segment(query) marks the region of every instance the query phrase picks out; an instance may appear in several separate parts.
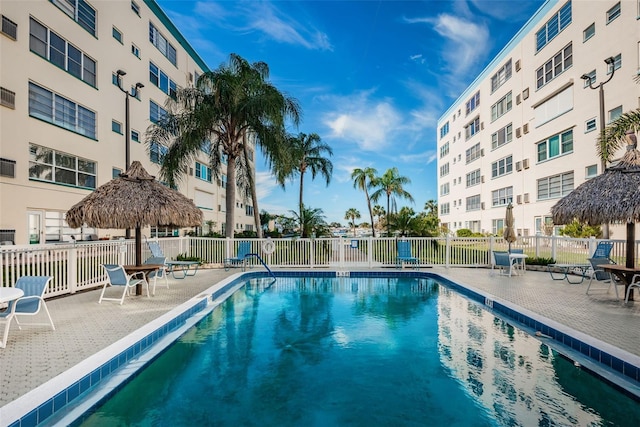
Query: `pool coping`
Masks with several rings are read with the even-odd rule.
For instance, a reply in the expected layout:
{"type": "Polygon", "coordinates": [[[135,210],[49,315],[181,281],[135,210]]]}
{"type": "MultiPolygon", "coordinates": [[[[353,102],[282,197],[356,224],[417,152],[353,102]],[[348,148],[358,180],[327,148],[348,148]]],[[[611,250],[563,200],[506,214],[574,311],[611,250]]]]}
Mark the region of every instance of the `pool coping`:
{"type": "MultiPolygon", "coordinates": [[[[267,273],[261,271],[237,273],[216,283],[206,290],[133,332],[31,391],[1,408],[0,420],[10,427],[20,427],[42,425],[68,425],[72,419],[78,418],[112,394],[163,351],[189,328],[198,322],[246,281],[252,278],[267,278],[267,273]],[[99,389],[91,402],[78,400],[99,389]]],[[[479,304],[492,313],[518,325],[547,345],[596,375],[624,392],[640,402],[640,357],[514,304],[477,289],[470,285],[456,282],[441,273],[414,271],[327,271],[292,270],[274,272],[276,277],[405,277],[434,279],[479,304]]]]}

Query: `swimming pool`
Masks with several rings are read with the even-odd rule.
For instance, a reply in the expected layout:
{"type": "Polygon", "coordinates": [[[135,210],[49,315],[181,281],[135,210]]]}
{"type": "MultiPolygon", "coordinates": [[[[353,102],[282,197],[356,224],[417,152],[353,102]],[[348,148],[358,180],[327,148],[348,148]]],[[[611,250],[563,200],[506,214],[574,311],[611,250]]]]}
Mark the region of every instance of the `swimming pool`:
{"type": "Polygon", "coordinates": [[[160,424],[221,425],[520,425],[540,424],[585,425],[640,425],[638,403],[582,370],[537,339],[483,308],[478,302],[462,296],[425,274],[335,278],[331,277],[281,277],[271,286],[263,287],[264,282],[249,281],[177,341],[84,421],[84,425],[156,425],[160,424]]]}

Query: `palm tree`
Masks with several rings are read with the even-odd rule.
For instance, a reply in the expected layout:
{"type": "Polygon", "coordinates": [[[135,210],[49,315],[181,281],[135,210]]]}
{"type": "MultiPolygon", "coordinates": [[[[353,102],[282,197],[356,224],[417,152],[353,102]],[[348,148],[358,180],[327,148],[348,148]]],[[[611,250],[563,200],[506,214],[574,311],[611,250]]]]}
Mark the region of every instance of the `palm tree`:
{"type": "Polygon", "coordinates": [[[380,224],[381,219],[386,213],[385,209],[381,206],[379,205],[375,205],[373,208],[373,215],[377,217],[378,219],[377,223],[380,224]]]}
{"type": "MultiPolygon", "coordinates": [[[[236,54],[230,54],[229,64],[223,64],[216,70],[204,73],[198,80],[196,87],[179,88],[175,101],[169,97],[166,104],[168,111],[167,115],[147,130],[147,142],[150,147],[160,144],[166,147],[167,151],[162,160],[160,175],[171,186],[184,177],[200,151],[206,146],[214,177],[219,178],[223,156],[227,161],[226,206],[225,237],[233,237],[235,214],[237,175],[237,168],[244,168],[245,176],[252,175],[246,147],[249,138],[253,138],[257,146],[261,147],[269,165],[273,168],[276,156],[285,140],[285,124],[290,119],[296,126],[299,122],[301,111],[297,101],[283,94],[267,80],[269,76],[269,66],[263,62],[250,63],[236,54]]],[[[259,218],[255,193],[252,189],[255,218],[259,218]]],[[[246,185],[254,188],[252,180],[246,185]]],[[[259,220],[255,228],[260,229],[259,220]]]]}
{"type": "Polygon", "coordinates": [[[304,221],[303,199],[304,181],[304,176],[307,171],[310,171],[313,180],[319,174],[325,178],[327,187],[330,182],[333,169],[333,163],[324,155],[332,156],[333,152],[330,146],[322,141],[319,135],[315,133],[308,134],[300,133],[296,136],[289,136],[285,147],[281,147],[280,156],[274,159],[274,164],[276,171],[276,177],[279,183],[284,187],[284,182],[289,178],[293,179],[296,175],[300,175],[299,202],[299,216],[301,223],[301,228],[304,221]]]}
{"type": "Polygon", "coordinates": [[[345,215],[345,219],[351,222],[351,224],[353,228],[353,235],[355,238],[356,234],[356,225],[355,220],[361,218],[361,214],[360,213],[357,209],[353,208],[349,208],[346,212],[345,215]]]}
{"type": "Polygon", "coordinates": [[[598,138],[597,148],[598,154],[602,161],[609,163],[611,162],[615,153],[625,144],[627,131],[632,131],[636,134],[640,129],[640,108],[634,111],[630,111],[623,114],[608,125],[605,129],[603,135],[604,138],[598,138]]]}
{"type": "Polygon", "coordinates": [[[437,201],[433,200],[428,200],[425,204],[424,210],[426,211],[427,215],[432,216],[436,216],[437,218],[438,212],[438,206],[437,201]]]}
{"type": "Polygon", "coordinates": [[[326,222],[322,208],[307,208],[303,206],[302,209],[302,214],[299,214],[294,211],[290,211],[293,215],[296,222],[300,224],[300,233],[302,238],[308,237],[312,234],[319,236],[327,236],[331,234],[328,226],[326,222]]]}
{"type": "Polygon", "coordinates": [[[413,203],[414,201],[413,197],[402,187],[412,182],[408,177],[400,176],[397,168],[394,167],[389,169],[380,177],[375,180],[374,186],[378,188],[371,196],[371,200],[377,202],[382,195],[386,195],[387,203],[386,217],[387,229],[387,235],[391,234],[390,233],[389,215],[391,200],[395,201],[395,197],[403,198],[408,200],[413,203]]]}
{"type": "Polygon", "coordinates": [[[378,171],[374,168],[368,167],[364,169],[357,168],[352,171],[351,178],[354,182],[354,188],[358,188],[365,192],[366,199],[369,212],[371,220],[371,225],[373,237],[375,237],[375,231],[373,213],[370,196],[369,195],[368,190],[372,188],[378,171]]]}

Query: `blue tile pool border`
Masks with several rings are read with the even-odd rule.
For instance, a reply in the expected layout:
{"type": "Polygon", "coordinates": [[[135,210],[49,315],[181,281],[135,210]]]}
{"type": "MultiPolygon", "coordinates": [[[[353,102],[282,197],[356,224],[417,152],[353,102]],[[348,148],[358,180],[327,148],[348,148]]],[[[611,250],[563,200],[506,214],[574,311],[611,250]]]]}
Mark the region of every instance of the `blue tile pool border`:
{"type": "MultiPolygon", "coordinates": [[[[539,331],[551,340],[573,350],[587,358],[616,372],[640,387],[640,368],[556,328],[549,326],[540,318],[536,319],[493,299],[435,273],[412,271],[273,271],[275,277],[316,277],[331,278],[336,277],[373,278],[377,277],[431,279],[482,305],[491,312],[534,331],[539,331]]],[[[190,307],[90,372],[65,389],[36,407],[25,415],[11,423],[8,427],[34,427],[66,408],[73,401],[101,383],[119,369],[138,357],[171,332],[184,325],[187,320],[207,307],[207,300],[203,299],[190,307]]],[[[245,272],[222,286],[210,294],[211,301],[216,301],[234,287],[251,279],[268,278],[265,272],[245,272]]],[[[596,372],[582,367],[635,400],[640,402],[640,397],[619,386],[614,382],[596,372]]],[[[116,388],[101,400],[106,400],[123,386],[116,388]]],[[[562,357],[572,359],[560,353],[562,357]]]]}

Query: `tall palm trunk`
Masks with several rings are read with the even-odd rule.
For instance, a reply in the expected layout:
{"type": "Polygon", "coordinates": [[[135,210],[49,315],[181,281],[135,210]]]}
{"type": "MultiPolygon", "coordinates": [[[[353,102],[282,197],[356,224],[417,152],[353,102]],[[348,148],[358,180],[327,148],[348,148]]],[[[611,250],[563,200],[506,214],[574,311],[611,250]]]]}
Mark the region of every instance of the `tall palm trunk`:
{"type": "Polygon", "coordinates": [[[371,201],[367,190],[366,187],[364,189],[366,198],[367,200],[368,208],[370,216],[371,221],[372,235],[375,239],[375,232],[374,219],[372,207],[371,205],[371,201]]]}
{"type": "Polygon", "coordinates": [[[243,136],[243,147],[245,162],[247,166],[247,172],[251,193],[254,221],[256,228],[256,232],[257,238],[262,238],[263,236],[258,206],[257,192],[254,179],[253,168],[248,156],[247,142],[246,137],[246,133],[243,136]]]}
{"type": "Polygon", "coordinates": [[[386,220],[387,236],[388,238],[390,235],[390,223],[389,219],[390,209],[390,194],[387,193],[387,211],[385,216],[386,220]]]}
{"type": "Polygon", "coordinates": [[[305,235],[304,224],[303,199],[304,177],[304,170],[301,170],[300,174],[300,178],[299,201],[299,207],[300,225],[301,237],[308,237],[305,235]]]}
{"type": "Polygon", "coordinates": [[[228,156],[227,171],[227,180],[225,189],[226,191],[226,201],[225,205],[226,209],[225,220],[225,236],[229,238],[234,238],[234,223],[235,225],[234,216],[235,201],[236,189],[236,157],[230,155],[228,156]]]}

